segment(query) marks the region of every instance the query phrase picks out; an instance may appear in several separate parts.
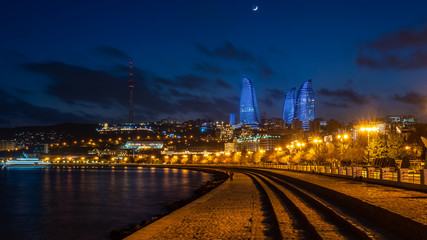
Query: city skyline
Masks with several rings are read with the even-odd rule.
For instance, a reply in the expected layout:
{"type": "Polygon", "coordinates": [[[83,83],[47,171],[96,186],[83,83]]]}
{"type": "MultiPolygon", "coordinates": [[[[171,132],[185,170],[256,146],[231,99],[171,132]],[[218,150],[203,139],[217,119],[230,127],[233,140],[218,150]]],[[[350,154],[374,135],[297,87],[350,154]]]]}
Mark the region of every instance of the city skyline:
{"type": "Polygon", "coordinates": [[[268,118],[281,118],[285,91],[307,79],[312,79],[316,103],[316,117],[331,118],[344,122],[394,115],[415,115],[420,122],[427,121],[426,100],[427,85],[423,77],[427,74],[425,55],[427,20],[423,11],[427,5],[424,1],[412,1],[410,5],[402,1],[346,1],[305,2],[289,1],[249,1],[245,3],[224,1],[146,2],[131,1],[124,3],[106,1],[101,4],[92,3],[43,1],[36,3],[25,1],[6,3],[0,11],[6,37],[1,40],[0,94],[5,100],[0,109],[0,127],[32,125],[46,125],[67,122],[91,123],[104,122],[126,122],[129,117],[129,62],[132,56],[134,75],[133,120],[137,122],[167,119],[182,121],[199,118],[228,121],[230,113],[237,113],[239,108],[240,80],[242,74],[249,77],[257,89],[259,114],[268,118]]]}

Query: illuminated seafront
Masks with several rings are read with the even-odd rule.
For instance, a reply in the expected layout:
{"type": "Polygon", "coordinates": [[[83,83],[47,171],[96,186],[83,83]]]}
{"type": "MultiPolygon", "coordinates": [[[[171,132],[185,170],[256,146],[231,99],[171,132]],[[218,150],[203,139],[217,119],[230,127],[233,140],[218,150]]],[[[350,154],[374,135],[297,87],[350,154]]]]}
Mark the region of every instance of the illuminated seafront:
{"type": "Polygon", "coordinates": [[[234,180],[230,179],[214,190],[199,199],[143,228],[125,239],[279,239],[283,238],[302,239],[320,238],[325,239],[403,239],[425,239],[427,235],[427,193],[422,191],[415,191],[381,185],[349,179],[332,177],[294,171],[288,171],[268,169],[240,168],[222,168],[222,170],[234,171],[234,180]]]}

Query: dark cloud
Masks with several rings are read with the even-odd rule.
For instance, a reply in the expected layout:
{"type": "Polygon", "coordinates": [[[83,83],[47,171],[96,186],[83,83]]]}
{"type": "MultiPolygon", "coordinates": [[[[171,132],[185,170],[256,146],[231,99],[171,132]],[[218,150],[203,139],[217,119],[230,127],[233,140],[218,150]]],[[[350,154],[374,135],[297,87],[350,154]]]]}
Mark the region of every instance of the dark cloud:
{"type": "MultiPolygon", "coordinates": [[[[238,107],[238,102],[235,103],[231,100],[227,98],[208,98],[202,91],[211,91],[213,85],[229,88],[229,84],[220,79],[213,81],[206,78],[190,74],[177,76],[172,80],[159,77],[148,78],[145,71],[139,69],[135,69],[138,74],[134,79],[134,100],[135,116],[142,117],[146,120],[150,120],[163,117],[176,118],[180,116],[184,116],[191,120],[194,116],[205,117],[210,117],[221,116],[238,107]]],[[[128,86],[128,75],[117,75],[107,71],[95,70],[83,67],[71,65],[59,62],[46,62],[42,63],[28,63],[21,65],[27,71],[41,74],[47,77],[51,80],[46,86],[46,93],[52,96],[56,97],[69,104],[84,109],[91,109],[103,107],[107,111],[114,106],[126,110],[128,106],[129,97],[128,86]]],[[[116,116],[116,119],[122,119],[122,116],[116,116]]]]}
{"type": "Polygon", "coordinates": [[[390,69],[405,70],[425,68],[427,67],[427,52],[420,51],[413,51],[409,54],[401,53],[381,53],[379,57],[368,56],[362,53],[358,57],[356,61],[359,66],[366,67],[374,69],[390,69]]]}
{"type": "Polygon", "coordinates": [[[221,68],[213,66],[209,64],[205,63],[201,64],[195,64],[194,69],[195,70],[202,72],[208,73],[211,74],[220,74],[222,72],[221,69],[221,68]]]}
{"type": "Polygon", "coordinates": [[[367,43],[367,47],[368,46],[375,49],[382,50],[397,49],[409,47],[423,46],[427,46],[427,27],[421,31],[415,31],[411,29],[403,29],[391,34],[385,34],[381,36],[376,40],[367,43]]]}
{"type": "Polygon", "coordinates": [[[319,94],[327,97],[331,97],[338,101],[342,101],[346,103],[344,104],[350,103],[357,104],[361,105],[369,103],[369,98],[365,96],[359,94],[350,89],[342,89],[334,90],[324,89],[320,89],[318,92],[319,94]]]}
{"type": "Polygon", "coordinates": [[[259,98],[260,103],[264,105],[265,106],[269,107],[273,107],[274,106],[274,102],[269,98],[261,98],[260,100],[259,98]]]}
{"type": "MultiPolygon", "coordinates": [[[[48,85],[45,92],[60,99],[69,104],[76,105],[80,105],[85,103],[92,103],[104,107],[109,107],[113,104],[128,105],[128,76],[117,76],[105,71],[94,70],[78,66],[71,65],[59,62],[45,62],[43,63],[31,63],[23,64],[23,68],[29,71],[39,73],[53,80],[48,85]]],[[[173,112],[177,109],[165,100],[166,96],[151,84],[142,74],[133,80],[135,85],[134,92],[134,103],[143,105],[146,110],[151,110],[157,112],[173,112]]],[[[143,72],[136,69],[137,72],[143,72]]]]}
{"type": "Polygon", "coordinates": [[[345,103],[337,103],[327,102],[323,102],[321,103],[329,107],[336,108],[348,108],[349,106],[345,103]]]}
{"type": "Polygon", "coordinates": [[[202,53],[206,55],[212,55],[212,52],[207,48],[203,45],[199,43],[194,43],[196,48],[202,53]]]}
{"type": "Polygon", "coordinates": [[[95,48],[95,51],[98,53],[108,56],[120,59],[125,59],[130,60],[130,58],[127,54],[120,50],[119,49],[108,46],[99,46],[95,48]]]}
{"type": "Polygon", "coordinates": [[[387,69],[406,70],[426,68],[427,66],[427,27],[423,31],[416,31],[409,29],[403,29],[391,34],[385,34],[379,37],[378,39],[368,42],[361,47],[356,62],[359,66],[374,69],[387,69]]]}
{"type": "Polygon", "coordinates": [[[265,89],[265,93],[272,98],[278,100],[284,100],[285,96],[285,93],[283,91],[273,88],[267,88],[269,89],[265,89]]]}
{"type": "Polygon", "coordinates": [[[216,84],[218,86],[224,88],[232,88],[232,86],[226,82],[220,79],[217,79],[216,84]]]}
{"type": "Polygon", "coordinates": [[[261,64],[260,67],[260,72],[259,77],[262,78],[270,80],[272,76],[274,73],[272,69],[268,66],[265,64],[261,64]]]}
{"type": "Polygon", "coordinates": [[[188,93],[184,93],[173,88],[172,88],[168,90],[170,95],[174,97],[180,98],[184,97],[188,97],[192,96],[192,95],[188,93]]]}
{"type": "Polygon", "coordinates": [[[229,97],[229,100],[235,102],[239,102],[240,100],[241,99],[237,96],[236,96],[229,97]]]}
{"type": "Polygon", "coordinates": [[[205,91],[210,89],[207,86],[211,85],[212,82],[208,79],[203,77],[191,74],[186,75],[176,76],[174,80],[167,79],[163,78],[155,78],[154,81],[156,83],[160,86],[161,85],[167,85],[167,86],[176,88],[192,90],[200,90],[205,91]]]}
{"type": "Polygon", "coordinates": [[[227,41],[225,41],[223,46],[219,47],[220,48],[215,49],[214,53],[219,56],[245,61],[250,61],[255,60],[255,57],[249,52],[242,48],[241,49],[237,49],[233,44],[227,41]]]}
{"type": "Polygon", "coordinates": [[[427,105],[427,95],[423,95],[415,92],[410,92],[403,95],[396,94],[391,98],[394,100],[408,104],[413,105],[420,107],[423,107],[427,105]]]}
{"type": "Polygon", "coordinates": [[[155,78],[153,82],[164,85],[173,86],[177,85],[172,81],[168,79],[162,78],[155,78]]]}
{"type": "Polygon", "coordinates": [[[201,52],[209,56],[217,56],[225,58],[233,59],[243,61],[254,61],[255,59],[254,55],[248,51],[242,48],[239,49],[232,44],[231,42],[225,41],[222,46],[219,47],[212,50],[210,50],[204,46],[198,43],[195,44],[196,48],[201,52]]]}
{"type": "Polygon", "coordinates": [[[193,90],[200,89],[198,90],[205,89],[206,89],[206,87],[209,83],[210,81],[206,78],[190,74],[188,75],[177,76],[175,82],[179,87],[188,89],[193,90]]]}
{"type": "Polygon", "coordinates": [[[0,114],[4,120],[8,118],[7,123],[20,124],[31,124],[44,125],[65,122],[88,123],[96,123],[95,116],[88,114],[83,114],[79,115],[71,113],[65,113],[53,108],[45,107],[40,107],[27,102],[7,92],[0,89],[0,95],[5,98],[0,106],[0,114]]]}
{"type": "Polygon", "coordinates": [[[180,109],[180,111],[184,113],[195,112],[201,116],[205,118],[217,119],[220,118],[226,119],[227,115],[231,112],[235,112],[238,107],[238,103],[233,102],[228,100],[224,98],[216,98],[208,99],[203,96],[192,96],[178,101],[178,105],[180,109]]]}
{"type": "Polygon", "coordinates": [[[48,85],[46,91],[49,94],[57,97],[70,104],[74,104],[78,101],[94,102],[103,105],[107,105],[112,103],[112,100],[119,102],[122,98],[123,92],[126,91],[127,79],[114,76],[107,72],[103,71],[92,70],[87,68],[71,65],[59,62],[51,61],[52,62],[36,63],[29,63],[23,64],[23,68],[29,71],[39,73],[46,76],[52,80],[48,85]]]}

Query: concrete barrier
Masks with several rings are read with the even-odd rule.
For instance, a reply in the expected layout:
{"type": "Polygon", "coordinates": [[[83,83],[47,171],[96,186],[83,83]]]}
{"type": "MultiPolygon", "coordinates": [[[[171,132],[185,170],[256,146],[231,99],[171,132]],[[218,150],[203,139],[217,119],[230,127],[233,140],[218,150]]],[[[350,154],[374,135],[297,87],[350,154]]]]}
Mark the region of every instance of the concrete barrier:
{"type": "Polygon", "coordinates": [[[420,170],[420,184],[426,186],[427,186],[427,169],[424,169],[420,170]]]}
{"type": "Polygon", "coordinates": [[[380,179],[383,180],[388,180],[388,176],[387,172],[391,171],[390,170],[390,168],[381,168],[380,171],[380,179]]]}
{"type": "Polygon", "coordinates": [[[363,168],[361,167],[352,167],[352,174],[353,178],[357,178],[362,177],[362,172],[363,168]]]}
{"type": "Polygon", "coordinates": [[[408,169],[399,169],[398,174],[398,182],[406,182],[408,179],[408,169]]]}
{"type": "Polygon", "coordinates": [[[347,167],[346,170],[346,175],[349,176],[353,176],[352,169],[351,167],[347,167]]]}
{"type": "Polygon", "coordinates": [[[368,167],[367,170],[367,178],[374,178],[374,176],[375,168],[372,167],[368,167]]]}

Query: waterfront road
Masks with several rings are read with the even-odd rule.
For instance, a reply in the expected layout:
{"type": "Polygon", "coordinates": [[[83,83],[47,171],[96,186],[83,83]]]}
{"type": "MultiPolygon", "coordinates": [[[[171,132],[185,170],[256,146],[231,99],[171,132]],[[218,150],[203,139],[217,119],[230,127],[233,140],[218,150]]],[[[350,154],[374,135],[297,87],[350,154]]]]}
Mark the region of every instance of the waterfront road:
{"type": "Polygon", "coordinates": [[[125,239],[427,239],[427,193],[413,191],[350,180],[312,174],[273,170],[234,168],[234,180],[229,180],[201,198],[145,227],[125,239]]]}
{"type": "Polygon", "coordinates": [[[261,195],[252,180],[248,176],[241,173],[235,173],[233,179],[227,181],[207,194],[187,205],[143,228],[125,239],[127,240],[154,239],[264,239],[271,235],[271,231],[268,222],[275,222],[268,219],[269,216],[264,216],[264,212],[261,200],[261,195]]]}

